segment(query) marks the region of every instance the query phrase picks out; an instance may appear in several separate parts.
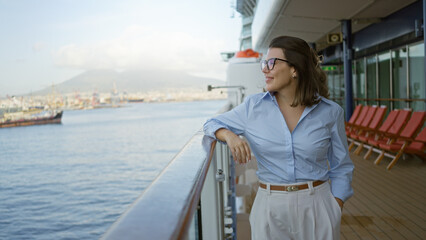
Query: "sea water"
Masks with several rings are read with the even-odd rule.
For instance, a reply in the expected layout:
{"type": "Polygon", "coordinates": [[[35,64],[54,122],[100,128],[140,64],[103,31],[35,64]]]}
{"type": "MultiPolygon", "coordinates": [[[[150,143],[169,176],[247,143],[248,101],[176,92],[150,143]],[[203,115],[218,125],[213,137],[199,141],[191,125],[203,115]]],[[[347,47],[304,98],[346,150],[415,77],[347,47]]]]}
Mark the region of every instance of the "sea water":
{"type": "Polygon", "coordinates": [[[0,239],[98,239],[144,190],[195,133],[202,128],[202,124],[225,104],[224,100],[210,101],[162,103],[145,103],[131,104],[118,108],[72,111],[65,111],[62,120],[62,124],[46,125],[0,129],[0,239]]]}

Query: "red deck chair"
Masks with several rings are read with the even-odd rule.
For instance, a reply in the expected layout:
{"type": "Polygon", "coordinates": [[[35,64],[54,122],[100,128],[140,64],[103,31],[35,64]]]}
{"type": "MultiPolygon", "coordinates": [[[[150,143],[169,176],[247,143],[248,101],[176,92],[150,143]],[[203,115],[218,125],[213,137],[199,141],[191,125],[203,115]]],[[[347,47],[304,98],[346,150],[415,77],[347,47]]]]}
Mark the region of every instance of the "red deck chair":
{"type": "Polygon", "coordinates": [[[382,151],[374,162],[377,166],[385,156],[393,158],[392,160],[388,166],[387,165],[387,170],[390,170],[396,163],[402,154],[409,143],[414,140],[414,138],[424,124],[426,116],[426,112],[414,112],[406,125],[398,137],[399,141],[396,143],[397,138],[392,138],[389,142],[385,144],[381,143],[380,142],[379,147],[382,151]],[[396,155],[386,154],[386,152],[396,152],[396,155]]]}
{"type": "Polygon", "coordinates": [[[356,143],[356,141],[360,135],[364,133],[368,128],[369,125],[373,118],[378,107],[376,106],[367,106],[365,107],[369,109],[368,110],[364,118],[359,126],[355,126],[350,132],[349,136],[347,136],[353,140],[349,146],[349,152],[356,143]]]}
{"type": "MultiPolygon", "coordinates": [[[[411,110],[398,110],[398,113],[395,120],[388,129],[383,132],[381,137],[372,139],[368,139],[368,145],[370,145],[369,149],[365,155],[364,154],[364,159],[368,159],[372,152],[373,151],[377,150],[378,151],[379,144],[382,143],[386,143],[389,139],[391,137],[397,137],[407,122],[411,114],[411,110]]],[[[380,150],[379,153],[381,152],[380,150]]]]}
{"type": "Polygon", "coordinates": [[[369,125],[373,119],[378,108],[377,106],[370,106],[365,117],[361,123],[360,126],[355,129],[350,133],[350,137],[353,139],[358,139],[359,136],[369,128],[369,125]]]}
{"type": "MultiPolygon", "coordinates": [[[[365,143],[367,142],[369,138],[374,139],[374,137],[378,130],[380,125],[382,122],[384,117],[387,110],[387,106],[385,105],[381,105],[383,106],[378,107],[373,118],[370,123],[366,131],[363,132],[366,134],[360,134],[357,139],[359,140],[354,144],[358,144],[358,148],[353,152],[358,155],[359,155],[363,148],[365,143]]],[[[385,131],[390,127],[391,123],[388,123],[388,126],[385,131]]],[[[388,119],[393,122],[395,118],[391,119],[388,119]]],[[[381,128],[382,128],[384,124],[383,124],[381,128]]],[[[391,114],[388,115],[391,116],[391,114]]]]}
{"type": "MultiPolygon", "coordinates": [[[[347,137],[348,137],[348,141],[353,142],[353,140],[354,139],[350,138],[350,134],[354,131],[356,131],[361,125],[361,124],[365,118],[369,109],[370,109],[370,106],[364,106],[361,111],[358,117],[355,122],[352,126],[350,126],[349,130],[346,131],[347,137]]],[[[349,146],[349,152],[353,146],[352,142],[349,146]]]]}
{"type": "Polygon", "coordinates": [[[359,115],[359,113],[360,113],[363,106],[364,105],[358,104],[360,105],[357,105],[352,115],[351,116],[350,120],[346,123],[346,129],[345,127],[347,135],[349,134],[350,128],[355,122],[359,115]]]}
{"type": "MultiPolygon", "coordinates": [[[[396,109],[391,111],[386,119],[380,127],[376,132],[377,133],[375,134],[379,136],[369,136],[370,137],[360,136],[362,137],[358,138],[364,142],[368,142],[368,140],[373,139],[380,139],[389,129],[392,126],[396,119],[400,111],[401,110],[396,109]]],[[[379,109],[376,114],[379,114],[380,110],[381,109],[379,109]]],[[[373,120],[371,124],[375,124],[373,120]]]]}
{"type": "Polygon", "coordinates": [[[360,113],[363,106],[364,105],[361,104],[357,105],[352,114],[350,119],[349,120],[346,124],[349,126],[355,123],[356,119],[358,118],[359,114],[360,113]]]}
{"type": "Polygon", "coordinates": [[[404,152],[417,155],[424,160],[426,160],[426,151],[425,153],[426,147],[426,127],[423,128],[423,129],[414,140],[414,141],[409,144],[404,151],[404,152]]]}

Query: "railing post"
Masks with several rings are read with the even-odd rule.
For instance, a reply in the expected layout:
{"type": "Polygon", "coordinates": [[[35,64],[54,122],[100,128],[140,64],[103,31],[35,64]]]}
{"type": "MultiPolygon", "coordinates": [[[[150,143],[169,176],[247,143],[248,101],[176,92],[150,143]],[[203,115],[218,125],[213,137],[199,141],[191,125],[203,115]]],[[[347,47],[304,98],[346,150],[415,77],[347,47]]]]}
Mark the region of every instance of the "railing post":
{"type": "Polygon", "coordinates": [[[225,228],[224,223],[224,207],[223,188],[223,183],[225,180],[225,176],[222,169],[218,169],[216,175],[216,179],[218,183],[219,189],[219,209],[220,229],[220,239],[224,239],[225,232],[224,231],[225,228]]]}
{"type": "Polygon", "coordinates": [[[236,240],[237,239],[237,235],[236,226],[237,222],[236,215],[237,217],[236,206],[236,199],[235,190],[236,192],[235,185],[235,162],[231,154],[227,155],[231,157],[228,158],[227,164],[229,171],[229,185],[228,202],[228,206],[231,207],[232,211],[232,231],[233,229],[232,235],[232,239],[236,240]]]}

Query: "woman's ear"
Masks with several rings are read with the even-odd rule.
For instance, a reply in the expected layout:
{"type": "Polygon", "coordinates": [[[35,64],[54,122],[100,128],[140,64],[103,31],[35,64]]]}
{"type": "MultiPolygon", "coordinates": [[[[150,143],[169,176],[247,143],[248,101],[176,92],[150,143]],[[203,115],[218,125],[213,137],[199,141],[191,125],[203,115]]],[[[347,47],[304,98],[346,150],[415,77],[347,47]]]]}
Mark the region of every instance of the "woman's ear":
{"type": "Polygon", "coordinates": [[[293,67],[292,66],[291,71],[292,78],[297,78],[297,72],[295,68],[293,67]]]}

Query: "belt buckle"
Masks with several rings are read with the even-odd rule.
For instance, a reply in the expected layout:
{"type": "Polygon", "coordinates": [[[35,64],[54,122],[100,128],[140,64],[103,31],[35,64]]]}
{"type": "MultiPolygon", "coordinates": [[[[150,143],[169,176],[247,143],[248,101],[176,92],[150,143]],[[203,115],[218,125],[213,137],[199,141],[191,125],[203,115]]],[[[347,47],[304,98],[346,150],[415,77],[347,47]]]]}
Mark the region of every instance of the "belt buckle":
{"type": "Polygon", "coordinates": [[[286,191],[290,192],[294,191],[298,191],[299,189],[299,187],[297,186],[287,186],[286,189],[286,191]]]}

